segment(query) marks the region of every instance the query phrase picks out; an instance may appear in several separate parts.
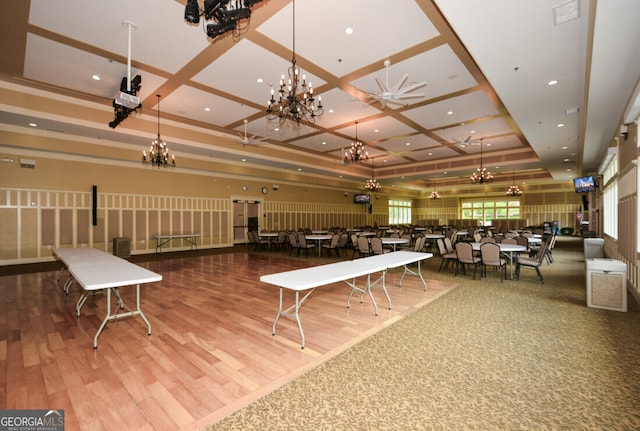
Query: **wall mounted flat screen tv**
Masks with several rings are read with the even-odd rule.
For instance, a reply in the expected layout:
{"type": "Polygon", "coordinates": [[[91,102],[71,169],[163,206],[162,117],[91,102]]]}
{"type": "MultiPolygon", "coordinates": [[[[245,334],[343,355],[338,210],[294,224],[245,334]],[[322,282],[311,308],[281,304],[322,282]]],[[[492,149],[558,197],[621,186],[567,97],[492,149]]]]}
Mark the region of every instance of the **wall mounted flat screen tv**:
{"type": "Polygon", "coordinates": [[[574,186],[576,193],[582,193],[593,192],[596,190],[596,186],[595,181],[593,176],[587,176],[580,178],[576,178],[572,181],[574,181],[574,186]]]}
{"type": "Polygon", "coordinates": [[[369,204],[371,199],[370,195],[366,194],[355,194],[354,197],[354,203],[359,204],[369,204]]]}

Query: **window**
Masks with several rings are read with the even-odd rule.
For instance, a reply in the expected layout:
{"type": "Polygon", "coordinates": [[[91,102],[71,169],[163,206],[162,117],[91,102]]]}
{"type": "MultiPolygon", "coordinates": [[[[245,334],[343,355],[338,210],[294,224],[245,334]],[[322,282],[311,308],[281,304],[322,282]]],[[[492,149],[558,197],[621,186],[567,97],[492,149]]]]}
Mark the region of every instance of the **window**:
{"type": "Polygon", "coordinates": [[[412,221],[412,201],[389,200],[389,224],[410,224],[412,221]]]}
{"type": "Polygon", "coordinates": [[[498,200],[467,200],[461,202],[460,215],[462,219],[472,219],[477,220],[480,225],[490,225],[494,219],[521,219],[521,214],[520,199],[513,199],[505,200],[503,197],[498,200]]]}
{"type": "Polygon", "coordinates": [[[617,173],[617,154],[611,160],[605,169],[602,182],[606,185],[603,191],[602,199],[603,207],[603,233],[617,240],[618,237],[618,186],[617,182],[614,178],[617,173]]]}

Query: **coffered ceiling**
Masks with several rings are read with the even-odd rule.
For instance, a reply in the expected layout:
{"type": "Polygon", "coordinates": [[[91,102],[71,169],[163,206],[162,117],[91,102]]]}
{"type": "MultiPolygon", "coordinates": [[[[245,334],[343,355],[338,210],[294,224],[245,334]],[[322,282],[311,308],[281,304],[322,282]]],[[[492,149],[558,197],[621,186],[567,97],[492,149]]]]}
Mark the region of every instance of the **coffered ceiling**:
{"type": "MultiPolygon", "coordinates": [[[[370,175],[372,163],[381,185],[418,190],[430,188],[435,178],[441,185],[466,182],[479,163],[481,148],[485,165],[500,180],[510,182],[515,171],[519,180],[560,182],[595,171],[621,123],[637,119],[638,105],[632,97],[638,84],[640,61],[635,44],[639,39],[640,3],[634,0],[484,0],[297,0],[295,7],[295,43],[297,62],[322,99],[325,113],[314,123],[268,121],[264,112],[271,90],[291,65],[293,34],[292,0],[265,0],[256,4],[244,30],[208,39],[201,25],[188,25],[183,18],[185,1],[165,0],[35,0],[3,2],[2,28],[3,63],[0,67],[4,89],[17,89],[59,102],[61,111],[0,101],[0,127],[28,127],[28,122],[43,130],[111,142],[142,152],[155,134],[158,93],[160,102],[162,136],[178,160],[178,169],[191,159],[223,161],[231,166],[247,164],[276,179],[285,172],[303,172],[331,180],[361,182],[370,175]],[[141,112],[110,129],[113,118],[112,102],[131,58],[131,76],[142,75],[141,112]],[[394,87],[407,74],[402,86],[425,82],[404,104],[381,103],[360,90],[377,90],[376,80],[394,87]],[[341,155],[354,139],[358,121],[358,137],[367,145],[371,160],[355,165],[341,165],[341,155]],[[242,145],[245,119],[248,133],[264,139],[254,144],[242,145]],[[123,23],[133,23],[131,35],[123,23]]],[[[20,151],[12,143],[0,142],[0,151],[20,151]]]]}

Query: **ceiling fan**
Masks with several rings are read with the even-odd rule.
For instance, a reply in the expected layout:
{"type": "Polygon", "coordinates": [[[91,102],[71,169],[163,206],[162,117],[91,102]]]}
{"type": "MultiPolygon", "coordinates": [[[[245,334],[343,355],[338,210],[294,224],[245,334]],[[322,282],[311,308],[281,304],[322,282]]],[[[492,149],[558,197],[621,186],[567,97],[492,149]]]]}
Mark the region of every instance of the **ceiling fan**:
{"type": "Polygon", "coordinates": [[[464,148],[470,145],[480,145],[481,140],[479,139],[474,139],[473,140],[471,136],[467,136],[469,137],[460,140],[456,140],[456,144],[462,148],[464,148]]]}
{"type": "Polygon", "coordinates": [[[405,100],[408,99],[424,97],[423,93],[411,93],[414,91],[427,85],[426,82],[413,83],[403,88],[404,85],[408,78],[408,74],[405,73],[401,79],[392,87],[389,86],[389,73],[390,61],[385,59],[384,64],[386,71],[386,79],[384,84],[376,75],[375,80],[378,86],[378,90],[373,90],[357,87],[356,88],[369,96],[367,97],[373,99],[366,104],[369,105],[379,100],[383,109],[389,104],[395,104],[404,106],[408,104],[405,100]]]}
{"type": "Polygon", "coordinates": [[[247,126],[248,120],[244,119],[243,121],[244,125],[244,133],[237,133],[240,138],[240,142],[243,146],[246,145],[262,145],[260,144],[268,139],[264,137],[259,138],[255,135],[247,135],[247,126]]]}

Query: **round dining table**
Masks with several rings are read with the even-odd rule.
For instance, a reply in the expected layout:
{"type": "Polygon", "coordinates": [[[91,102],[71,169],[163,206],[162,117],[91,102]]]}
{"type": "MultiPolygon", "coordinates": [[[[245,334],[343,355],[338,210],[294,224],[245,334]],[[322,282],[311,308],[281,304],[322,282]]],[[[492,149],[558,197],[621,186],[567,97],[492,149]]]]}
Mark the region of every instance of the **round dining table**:
{"type": "Polygon", "coordinates": [[[397,245],[401,244],[405,244],[409,242],[410,241],[406,238],[402,238],[384,237],[385,238],[381,238],[383,246],[384,245],[391,245],[393,248],[394,253],[396,250],[397,245]]]}
{"type": "Polygon", "coordinates": [[[310,235],[305,235],[305,239],[310,240],[316,241],[318,250],[318,256],[321,256],[322,242],[325,241],[330,240],[332,239],[332,235],[328,234],[314,234],[310,235]]]}

